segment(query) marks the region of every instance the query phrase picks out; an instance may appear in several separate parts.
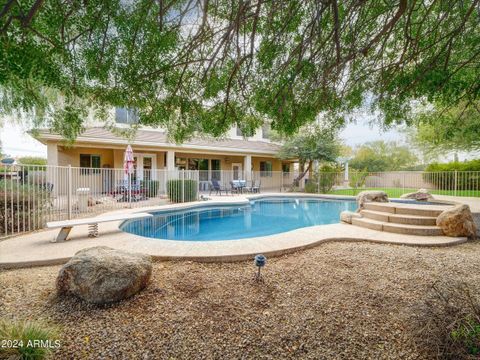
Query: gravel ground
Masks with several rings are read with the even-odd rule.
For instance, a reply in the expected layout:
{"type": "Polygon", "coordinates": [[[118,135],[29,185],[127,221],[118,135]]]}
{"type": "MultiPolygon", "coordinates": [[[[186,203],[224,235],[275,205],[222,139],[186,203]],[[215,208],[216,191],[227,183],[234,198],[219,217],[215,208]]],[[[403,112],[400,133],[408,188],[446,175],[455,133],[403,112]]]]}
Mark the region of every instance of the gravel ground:
{"type": "Polygon", "coordinates": [[[373,359],[431,359],[435,349],[419,349],[412,340],[411,320],[435,281],[464,281],[477,285],[480,280],[480,242],[472,242],[457,247],[432,249],[356,243],[332,243],[282,257],[269,259],[265,269],[263,284],[253,281],[254,268],[252,262],[224,264],[206,264],[187,262],[159,262],[154,265],[153,281],[146,290],[132,298],[112,306],[96,307],[71,299],[58,299],[55,295],[55,279],[60,267],[56,266],[0,272],[0,315],[10,318],[44,319],[60,326],[62,333],[62,345],[54,354],[54,359],[163,359],[167,358],[190,359],[250,358],[373,359]]]}

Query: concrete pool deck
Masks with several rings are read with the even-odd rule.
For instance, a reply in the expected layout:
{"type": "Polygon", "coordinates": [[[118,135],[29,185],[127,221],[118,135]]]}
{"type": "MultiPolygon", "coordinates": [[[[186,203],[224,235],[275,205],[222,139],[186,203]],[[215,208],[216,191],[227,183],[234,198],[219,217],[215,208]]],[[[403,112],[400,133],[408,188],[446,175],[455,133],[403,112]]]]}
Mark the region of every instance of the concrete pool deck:
{"type": "MultiPolygon", "coordinates": [[[[99,224],[99,238],[88,238],[88,225],[74,227],[70,234],[70,240],[60,243],[51,243],[58,233],[58,229],[33,232],[0,241],[0,268],[13,268],[66,263],[78,250],[95,246],[105,246],[128,251],[146,253],[159,260],[189,260],[210,262],[233,261],[252,259],[255,254],[262,253],[268,256],[276,256],[312,247],[325,242],[334,241],[358,241],[388,244],[416,246],[449,246],[464,243],[467,239],[442,236],[420,236],[397,234],[377,231],[341,223],[308,227],[268,236],[224,241],[205,241],[201,242],[152,239],[120,231],[119,226],[123,221],[114,221],[99,224]]],[[[237,204],[246,204],[250,199],[274,196],[291,197],[312,197],[336,199],[351,199],[355,197],[343,196],[332,196],[289,193],[268,194],[237,196],[212,196],[210,201],[198,201],[190,203],[165,205],[115,211],[107,214],[143,212],[161,210],[185,209],[208,205],[237,204]]],[[[425,207],[430,205],[420,205],[425,207]]]]}

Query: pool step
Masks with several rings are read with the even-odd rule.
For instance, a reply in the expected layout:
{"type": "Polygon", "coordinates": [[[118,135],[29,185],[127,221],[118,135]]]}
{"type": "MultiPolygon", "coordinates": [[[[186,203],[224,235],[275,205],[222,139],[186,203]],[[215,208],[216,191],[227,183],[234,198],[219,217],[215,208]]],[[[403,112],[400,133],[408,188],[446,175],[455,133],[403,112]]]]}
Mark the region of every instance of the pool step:
{"type": "Polygon", "coordinates": [[[446,206],[430,205],[423,205],[413,206],[409,204],[395,203],[377,203],[372,202],[364,204],[364,209],[373,211],[393,214],[412,215],[416,216],[433,217],[437,217],[447,208],[446,206]]]}
{"type": "Polygon", "coordinates": [[[402,224],[413,225],[436,226],[436,217],[424,216],[404,214],[395,214],[384,212],[369,210],[362,210],[360,213],[363,217],[379,221],[391,223],[402,224]]]}
{"type": "Polygon", "coordinates": [[[423,225],[415,225],[399,223],[380,221],[369,218],[364,217],[364,218],[352,218],[352,224],[358,226],[375,230],[408,235],[433,236],[439,236],[444,235],[442,231],[439,227],[435,226],[423,225]]]}

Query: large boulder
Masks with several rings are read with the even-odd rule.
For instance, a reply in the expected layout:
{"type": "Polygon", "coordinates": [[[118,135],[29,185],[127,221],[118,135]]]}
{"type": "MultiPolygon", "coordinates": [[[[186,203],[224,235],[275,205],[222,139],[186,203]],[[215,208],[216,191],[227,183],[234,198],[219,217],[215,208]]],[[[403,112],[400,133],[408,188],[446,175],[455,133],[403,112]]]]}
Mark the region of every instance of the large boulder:
{"type": "Polygon", "coordinates": [[[136,253],[131,253],[102,246],[80,250],[62,267],[57,278],[57,291],[59,295],[74,295],[90,303],[100,304],[114,302],[130,297],[146,287],[150,280],[152,271],[152,262],[150,256],[136,253]]]}
{"type": "Polygon", "coordinates": [[[475,238],[477,230],[475,223],[473,219],[472,214],[468,205],[458,205],[450,209],[443,211],[437,218],[436,223],[442,230],[445,235],[449,236],[460,237],[464,237],[475,238]]]}
{"type": "Polygon", "coordinates": [[[356,199],[358,207],[357,212],[359,212],[364,208],[364,204],[368,202],[382,202],[384,203],[389,201],[386,193],[382,191],[363,191],[358,194],[356,199]]]}
{"type": "Polygon", "coordinates": [[[352,219],[355,218],[360,218],[363,216],[360,214],[355,212],[349,211],[342,211],[340,214],[340,220],[343,222],[350,224],[352,224],[352,219]]]}
{"type": "Polygon", "coordinates": [[[405,199],[411,199],[419,201],[429,201],[434,199],[432,195],[425,189],[419,189],[418,191],[404,194],[400,196],[400,198],[405,199]]]}

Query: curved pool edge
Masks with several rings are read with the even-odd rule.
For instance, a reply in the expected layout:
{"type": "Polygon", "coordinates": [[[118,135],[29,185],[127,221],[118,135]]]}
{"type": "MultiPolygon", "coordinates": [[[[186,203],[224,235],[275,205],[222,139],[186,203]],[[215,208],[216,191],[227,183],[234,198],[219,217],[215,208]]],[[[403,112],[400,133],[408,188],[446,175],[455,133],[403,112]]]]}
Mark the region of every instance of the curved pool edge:
{"type": "MultiPolygon", "coordinates": [[[[58,230],[48,230],[26,234],[0,241],[0,269],[4,269],[65,264],[77,251],[94,246],[107,246],[127,251],[145,253],[157,260],[180,260],[206,262],[226,262],[251,260],[255,254],[262,253],[269,257],[279,256],[314,247],[327,242],[337,241],[362,242],[414,246],[427,246],[431,247],[456,245],[466,242],[467,238],[454,238],[441,236],[431,237],[394,234],[356,227],[342,223],[305,227],[282,233],[256,238],[246,238],[241,241],[229,241],[198,242],[173,240],[165,241],[124,233],[119,227],[122,221],[99,224],[100,237],[96,238],[87,238],[87,225],[75,227],[71,233],[71,240],[61,243],[51,243],[50,240],[56,236],[58,230]]],[[[270,197],[306,197],[354,200],[354,196],[317,195],[313,194],[278,193],[270,194],[249,195],[243,198],[226,197],[221,199],[184,204],[172,204],[143,208],[125,209],[108,213],[131,213],[173,209],[185,209],[208,205],[247,204],[251,199],[270,197]]]]}
{"type": "Polygon", "coordinates": [[[354,211],[356,207],[354,199],[336,198],[329,198],[317,196],[292,196],[261,194],[263,195],[246,196],[240,201],[224,201],[220,202],[204,201],[200,204],[196,203],[192,206],[184,206],[168,207],[161,209],[147,211],[155,217],[152,219],[134,219],[122,221],[119,227],[121,231],[140,237],[157,241],[184,241],[193,243],[227,241],[243,241],[250,239],[267,238],[271,236],[309,227],[321,225],[340,223],[340,212],[346,210],[354,211]],[[250,224],[254,222],[254,215],[260,216],[263,226],[257,227],[251,225],[247,228],[243,228],[244,222],[215,225],[213,229],[204,229],[203,233],[199,231],[185,235],[184,231],[188,231],[187,227],[202,225],[201,215],[207,213],[207,221],[211,221],[211,219],[238,218],[234,213],[242,217],[246,213],[252,215],[247,217],[250,224]],[[303,221],[309,216],[304,217],[305,208],[298,214],[294,211],[293,216],[299,216],[303,218],[292,221],[288,213],[289,209],[284,209],[283,204],[293,204],[293,208],[298,208],[294,205],[304,201],[311,202],[321,207],[308,209],[319,212],[312,215],[318,218],[314,221],[303,221]],[[180,229],[181,236],[172,235],[162,231],[169,223],[178,223],[181,218],[180,225],[184,227],[180,229]],[[156,217],[164,220],[163,226],[157,223],[153,229],[152,222],[156,217]],[[286,214],[287,218],[279,223],[269,221],[286,214]],[[274,205],[263,212],[258,208],[259,204],[274,205]],[[210,211],[220,211],[220,216],[212,216],[210,211]],[[281,214],[277,214],[277,206],[281,203],[281,214]],[[268,224],[262,220],[265,216],[270,216],[268,224]],[[196,219],[194,225],[187,219],[191,217],[196,219]],[[333,206],[333,208],[323,208],[323,206],[333,206]],[[245,208],[252,210],[244,212],[245,208]],[[225,215],[224,210],[228,210],[225,215]]]}
{"type": "Polygon", "coordinates": [[[340,241],[353,242],[363,242],[406,246],[435,247],[452,246],[467,242],[466,238],[412,236],[381,232],[368,229],[362,229],[345,224],[339,224],[321,225],[293,230],[289,232],[257,238],[248,238],[241,242],[223,241],[193,243],[189,241],[173,241],[164,242],[120,232],[114,232],[108,233],[98,238],[76,238],[60,244],[53,244],[48,242],[36,243],[30,246],[16,244],[17,251],[24,254],[32,254],[32,247],[38,250],[39,246],[43,247],[45,256],[39,256],[33,258],[14,256],[8,260],[0,255],[0,269],[6,269],[65,264],[77,251],[88,247],[99,246],[107,246],[125,251],[141,253],[150,255],[154,260],[163,261],[229,262],[252,260],[254,255],[261,253],[269,257],[280,256],[315,247],[324,243],[340,241]]]}

